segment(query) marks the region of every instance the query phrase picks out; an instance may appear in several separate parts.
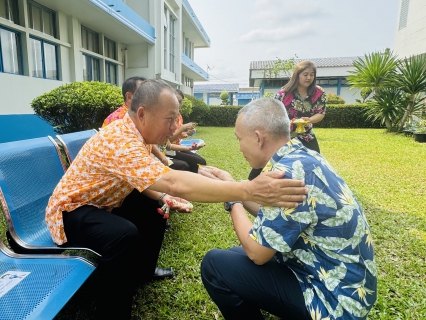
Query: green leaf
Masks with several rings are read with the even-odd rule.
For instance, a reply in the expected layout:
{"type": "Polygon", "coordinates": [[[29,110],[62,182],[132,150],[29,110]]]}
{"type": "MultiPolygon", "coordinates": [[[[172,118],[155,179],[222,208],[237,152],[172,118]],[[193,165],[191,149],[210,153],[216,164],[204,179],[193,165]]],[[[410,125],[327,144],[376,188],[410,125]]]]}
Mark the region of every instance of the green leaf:
{"type": "Polygon", "coordinates": [[[338,298],[339,304],[348,312],[358,317],[365,317],[368,313],[369,310],[362,306],[362,304],[355,300],[349,297],[341,295],[339,295],[338,298]]]}
{"type": "Polygon", "coordinates": [[[314,262],[318,262],[313,252],[309,250],[305,251],[306,250],[297,249],[295,250],[293,250],[294,255],[301,261],[305,264],[306,264],[312,267],[315,267],[314,262]]]}
{"type": "Polygon", "coordinates": [[[271,247],[279,252],[288,252],[292,250],[284,240],[281,234],[280,234],[276,232],[272,229],[268,227],[261,227],[262,232],[265,240],[271,247]]]}

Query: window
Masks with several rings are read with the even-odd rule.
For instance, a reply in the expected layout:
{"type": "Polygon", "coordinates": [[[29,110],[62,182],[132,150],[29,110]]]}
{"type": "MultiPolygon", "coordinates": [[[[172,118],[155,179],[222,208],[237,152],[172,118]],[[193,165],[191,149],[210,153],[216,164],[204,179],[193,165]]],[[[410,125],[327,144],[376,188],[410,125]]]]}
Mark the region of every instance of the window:
{"type": "Polygon", "coordinates": [[[192,47],[193,49],[193,43],[188,40],[190,39],[186,38],[185,37],[184,54],[191,59],[193,59],[193,52],[192,47]]]}
{"type": "Polygon", "coordinates": [[[189,78],[185,76],[184,78],[184,82],[185,86],[190,87],[192,88],[193,86],[193,79],[189,78]]]}
{"type": "Polygon", "coordinates": [[[82,47],[85,49],[91,51],[95,53],[99,53],[99,37],[98,33],[94,32],[94,31],[83,26],[81,27],[81,31],[82,47]]]}
{"type": "Polygon", "coordinates": [[[16,0],[0,0],[0,18],[3,18],[15,23],[16,24],[20,23],[19,22],[19,18],[18,5],[16,0]]]}
{"type": "Polygon", "coordinates": [[[105,37],[104,40],[104,55],[109,58],[116,60],[116,43],[113,41],[105,37]]]}
{"type": "Polygon", "coordinates": [[[83,62],[83,77],[84,81],[100,81],[100,60],[91,56],[84,54],[82,54],[83,62]]]}
{"type": "Polygon", "coordinates": [[[20,34],[16,32],[1,28],[0,29],[0,72],[10,73],[17,74],[23,74],[22,63],[21,51],[20,38],[20,34]]]}
{"type": "Polygon", "coordinates": [[[33,77],[37,77],[41,78],[58,80],[59,78],[57,59],[57,46],[36,38],[30,38],[31,62],[31,73],[33,77]]]}
{"type": "Polygon", "coordinates": [[[169,69],[171,72],[175,72],[175,20],[171,14],[170,17],[169,24],[170,22],[169,31],[169,54],[170,52],[169,60],[169,69]]]}
{"type": "Polygon", "coordinates": [[[409,8],[409,0],[402,0],[401,3],[400,13],[399,22],[399,26],[398,30],[400,30],[406,27],[407,23],[408,14],[409,8]]]}
{"type": "Polygon", "coordinates": [[[55,37],[55,12],[33,1],[28,0],[28,5],[29,27],[33,29],[55,37]]]}
{"type": "Polygon", "coordinates": [[[110,62],[106,61],[106,82],[117,85],[117,65],[110,62]]]}

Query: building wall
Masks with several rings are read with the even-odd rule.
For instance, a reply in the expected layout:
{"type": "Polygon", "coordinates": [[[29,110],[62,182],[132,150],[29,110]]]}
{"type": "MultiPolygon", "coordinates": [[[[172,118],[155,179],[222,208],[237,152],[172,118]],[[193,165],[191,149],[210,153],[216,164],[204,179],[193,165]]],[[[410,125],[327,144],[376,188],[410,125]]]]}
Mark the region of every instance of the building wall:
{"type": "MultiPolygon", "coordinates": [[[[149,28],[155,31],[155,42],[152,43],[123,22],[96,6],[90,0],[73,0],[67,4],[63,1],[51,0],[37,0],[36,4],[54,13],[55,18],[54,25],[56,29],[56,36],[35,30],[30,24],[30,15],[27,7],[32,4],[31,0],[12,0],[19,6],[19,23],[15,23],[4,18],[0,17],[0,30],[12,31],[12,35],[19,34],[20,40],[23,72],[19,75],[5,72],[0,69],[0,83],[2,102],[0,106],[0,115],[15,115],[34,114],[29,102],[38,96],[66,83],[85,80],[83,71],[84,61],[83,55],[89,56],[90,61],[99,60],[99,81],[108,82],[108,69],[111,65],[115,65],[116,71],[116,83],[119,87],[125,79],[132,76],[144,76],[148,78],[163,79],[173,86],[182,88],[185,93],[193,94],[192,80],[182,74],[181,55],[184,49],[182,40],[184,33],[182,29],[182,0],[135,0],[109,1],[97,0],[98,4],[104,5],[113,4],[106,10],[120,12],[120,6],[126,5],[127,14],[136,15],[137,19],[144,18],[142,22],[150,24],[149,28]],[[35,77],[32,73],[33,63],[31,47],[31,38],[36,38],[41,41],[56,46],[59,75],[57,79],[45,79],[35,77]],[[86,27],[99,35],[99,54],[84,48],[82,44],[82,26],[86,27]],[[108,57],[104,48],[105,41],[113,41],[115,45],[115,58],[108,57]],[[166,18],[165,12],[167,12],[167,19],[174,18],[174,42],[170,38],[170,29],[164,34],[164,26],[170,27],[166,18]],[[80,7],[91,9],[90,13],[84,12],[80,7]],[[170,58],[171,49],[174,53],[174,59],[170,58]],[[172,59],[174,68],[170,67],[172,59]]],[[[13,141],[11,129],[7,133],[0,127],[0,134],[8,134],[13,141]]],[[[190,55],[193,60],[194,50],[192,46],[190,55]]],[[[29,117],[27,123],[33,118],[29,117]]]]}
{"type": "MultiPolygon", "coordinates": [[[[23,75],[0,72],[0,85],[2,89],[2,99],[7,105],[11,104],[17,106],[13,108],[0,107],[0,114],[29,114],[33,113],[30,103],[34,98],[59,86],[74,81],[83,81],[83,53],[100,60],[100,81],[106,81],[106,61],[111,62],[116,65],[117,71],[117,79],[116,84],[120,85],[124,79],[124,66],[122,62],[122,45],[119,39],[112,39],[103,33],[102,30],[92,30],[99,34],[99,42],[100,54],[82,48],[81,29],[85,24],[85,21],[80,21],[73,17],[63,12],[54,10],[56,18],[56,37],[41,32],[30,28],[29,22],[30,18],[28,12],[28,4],[26,0],[18,0],[20,16],[20,25],[16,24],[4,19],[0,18],[0,29],[17,32],[21,35],[20,36],[23,75]],[[33,61],[31,58],[31,50],[30,43],[32,36],[47,43],[55,45],[57,49],[57,53],[58,79],[48,79],[38,78],[32,75],[33,61]],[[105,36],[116,42],[116,59],[109,59],[102,54],[105,36]],[[15,94],[18,89],[21,94],[15,94]]],[[[43,7],[50,9],[47,5],[43,7]]]]}
{"type": "Polygon", "coordinates": [[[401,57],[405,57],[426,53],[426,1],[422,0],[401,0],[400,4],[398,29],[396,33],[395,43],[395,47],[394,49],[396,54],[401,57]]]}

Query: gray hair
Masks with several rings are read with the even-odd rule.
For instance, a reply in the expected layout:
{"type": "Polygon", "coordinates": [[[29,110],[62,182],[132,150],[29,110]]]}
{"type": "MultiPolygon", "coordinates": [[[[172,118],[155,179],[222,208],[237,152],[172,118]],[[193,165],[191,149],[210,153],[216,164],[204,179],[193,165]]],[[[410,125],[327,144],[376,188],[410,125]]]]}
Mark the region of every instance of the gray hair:
{"type": "Polygon", "coordinates": [[[142,104],[146,110],[151,110],[158,102],[159,97],[161,93],[162,93],[164,89],[169,90],[174,94],[175,90],[168,84],[161,80],[148,79],[150,80],[143,81],[136,90],[133,97],[131,105],[131,111],[136,113],[138,109],[142,104]]]}
{"type": "Polygon", "coordinates": [[[238,116],[242,114],[242,124],[249,129],[253,130],[262,129],[269,133],[275,137],[283,137],[290,138],[290,123],[286,109],[281,101],[271,98],[262,98],[260,99],[256,99],[239,110],[238,116]]]}

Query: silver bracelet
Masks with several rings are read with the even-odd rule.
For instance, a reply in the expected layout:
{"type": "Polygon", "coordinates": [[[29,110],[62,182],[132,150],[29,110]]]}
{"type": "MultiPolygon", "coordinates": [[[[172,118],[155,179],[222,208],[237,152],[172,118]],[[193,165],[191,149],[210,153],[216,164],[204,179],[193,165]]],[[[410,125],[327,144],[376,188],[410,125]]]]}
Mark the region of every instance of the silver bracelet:
{"type": "Polygon", "coordinates": [[[159,204],[162,205],[163,204],[162,201],[163,198],[165,198],[163,197],[167,195],[167,193],[161,193],[161,194],[158,200],[159,204]]]}

